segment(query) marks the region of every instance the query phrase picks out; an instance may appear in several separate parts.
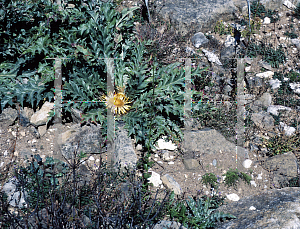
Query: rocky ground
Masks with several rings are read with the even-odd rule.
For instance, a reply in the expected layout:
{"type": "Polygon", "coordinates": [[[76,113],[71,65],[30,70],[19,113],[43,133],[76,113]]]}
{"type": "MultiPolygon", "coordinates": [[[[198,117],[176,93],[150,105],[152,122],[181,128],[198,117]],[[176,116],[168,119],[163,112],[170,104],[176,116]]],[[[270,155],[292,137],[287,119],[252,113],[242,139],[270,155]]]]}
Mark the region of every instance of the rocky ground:
{"type": "MultiPolygon", "coordinates": [[[[259,164],[267,158],[266,154],[267,148],[261,142],[258,151],[250,150],[250,145],[259,138],[266,139],[273,137],[275,132],[279,134],[278,127],[270,131],[263,130],[255,125],[245,129],[245,138],[244,147],[249,150],[248,158],[254,162],[249,170],[240,165],[246,158],[242,158],[237,164],[235,152],[224,151],[219,154],[201,153],[195,154],[200,164],[199,169],[195,171],[188,171],[184,165],[182,155],[176,151],[169,154],[175,158],[163,161],[163,154],[160,150],[157,155],[152,157],[157,162],[152,169],[161,175],[170,174],[179,183],[183,190],[189,195],[194,195],[198,192],[205,194],[211,193],[209,187],[205,187],[200,181],[202,176],[206,173],[213,173],[219,176],[222,182],[222,175],[230,168],[237,168],[241,171],[251,176],[256,183],[256,187],[249,185],[242,181],[239,181],[237,189],[232,188],[228,188],[222,183],[218,191],[223,194],[237,193],[240,198],[252,194],[256,194],[264,190],[275,188],[273,180],[274,176],[273,171],[269,171],[259,164]],[[217,166],[213,166],[214,159],[221,159],[217,166]]],[[[168,27],[168,22],[162,20],[153,13],[151,27],[148,23],[142,24],[137,23],[137,37],[148,38],[152,38],[157,49],[157,56],[161,57],[161,62],[170,63],[181,58],[191,57],[201,59],[192,61],[197,65],[210,66],[212,71],[230,74],[230,69],[225,69],[219,66],[215,63],[211,63],[200,50],[205,49],[211,51],[219,57],[224,53],[225,46],[228,41],[228,35],[221,35],[212,30],[207,33],[213,37],[206,45],[196,48],[191,40],[194,34],[202,31],[196,31],[191,27],[188,34],[183,38],[173,27],[168,27]]],[[[280,44],[285,44],[285,52],[288,53],[288,58],[285,64],[280,64],[278,68],[273,68],[267,65],[260,63],[262,56],[258,56],[248,67],[247,79],[255,76],[255,74],[270,70],[285,74],[293,69],[295,71],[299,69],[299,51],[284,34],[293,26],[295,34],[299,35],[299,29],[300,21],[296,19],[291,23],[292,10],[279,11],[280,19],[277,23],[264,23],[262,19],[256,18],[261,24],[260,29],[250,38],[258,44],[261,41],[267,44],[273,44],[273,48],[280,44]]],[[[253,95],[252,103],[248,103],[250,113],[258,110],[253,106],[255,100],[261,99],[264,93],[271,93],[272,100],[270,104],[276,105],[275,94],[271,92],[271,87],[266,79],[260,85],[249,88],[245,88],[245,94],[249,94],[253,95]]],[[[208,93],[210,98],[216,98],[215,95],[221,100],[228,100],[234,105],[234,98],[229,96],[219,87],[214,87],[208,93]]],[[[288,125],[290,125],[292,120],[299,120],[299,110],[295,109],[292,113],[282,114],[286,117],[280,120],[288,125]]],[[[225,131],[215,127],[229,140],[223,144],[235,143],[235,135],[227,136],[225,131]]],[[[299,95],[295,93],[291,95],[285,94],[280,95],[288,100],[294,99],[299,101],[299,95]]],[[[246,17],[240,13],[236,15],[236,20],[226,21],[225,24],[229,25],[246,17]]],[[[215,104],[225,111],[226,107],[224,101],[219,101],[215,104]]],[[[199,122],[195,122],[195,130],[205,128],[199,122]]],[[[229,128],[235,132],[233,123],[227,123],[229,128]]],[[[299,158],[297,147],[293,151],[294,155],[299,158]]],[[[131,1],[123,2],[128,5],[131,1]]],[[[289,107],[289,104],[284,105],[289,107]]]]}
{"type": "MultiPolygon", "coordinates": [[[[155,163],[152,169],[161,176],[170,174],[187,195],[209,195],[211,191],[210,187],[201,184],[201,177],[206,173],[212,173],[219,177],[221,183],[218,191],[222,196],[235,193],[241,198],[274,188],[274,170],[268,169],[260,163],[267,158],[266,154],[268,150],[258,138],[268,139],[281,132],[278,124],[269,130],[264,129],[256,125],[246,128],[244,147],[248,150],[247,158],[240,155],[236,157],[236,151],[233,147],[235,136],[231,135],[222,140],[221,146],[230,148],[226,150],[212,151],[216,146],[212,144],[210,149],[200,147],[195,150],[195,158],[199,163],[198,169],[188,170],[184,164],[182,153],[179,149],[171,151],[158,150],[151,158],[155,163]],[[249,185],[242,181],[238,181],[237,188],[224,186],[222,175],[230,168],[236,168],[252,177],[255,184],[249,185]],[[252,162],[251,168],[245,168],[242,164],[248,157],[252,162]],[[216,165],[212,164],[217,161],[216,165]]],[[[192,36],[198,31],[191,30],[184,38],[177,34],[175,30],[166,23],[153,17],[152,30],[148,24],[137,23],[137,36],[145,39],[151,36],[157,46],[152,48],[157,50],[157,56],[163,58],[165,63],[171,63],[175,58],[191,57],[191,53],[195,52],[194,56],[202,60],[195,60],[195,65],[202,64],[210,67],[213,71],[227,74],[231,71],[208,61],[204,54],[198,51],[205,48],[219,56],[224,48],[227,36],[212,32],[208,33],[216,39],[211,39],[207,45],[196,49],[191,40],[192,36]],[[186,52],[188,46],[192,52],[186,52]]],[[[0,166],[6,166],[13,160],[20,165],[22,157],[38,154],[43,158],[54,155],[54,140],[56,136],[56,123],[46,129],[36,129],[31,126],[25,127],[15,124],[10,125],[6,122],[0,122],[0,166]]],[[[287,31],[290,24],[294,24],[296,34],[300,36],[299,29],[300,21],[296,19],[291,23],[291,10],[281,12],[281,18],[279,22],[262,25],[262,29],[252,38],[256,41],[265,40],[275,46],[280,42],[286,44],[286,50],[289,55],[286,63],[280,65],[278,69],[272,68],[268,70],[287,73],[290,69],[298,70],[299,55],[295,46],[280,37],[286,37],[283,33],[287,31]]],[[[253,87],[245,91],[245,94],[252,94],[253,98],[249,103],[249,113],[268,108],[264,104],[276,105],[275,94],[276,90],[271,91],[271,86],[264,80],[261,86],[253,87]],[[270,104],[265,97],[272,98],[270,104]],[[267,91],[271,96],[263,96],[267,91]]],[[[234,108],[234,98],[224,92],[220,86],[207,91],[208,97],[214,99],[218,93],[221,99],[228,100],[231,104],[228,111],[222,102],[215,105],[228,112],[234,108]]],[[[289,125],[294,120],[299,120],[299,110],[295,109],[290,113],[284,113],[281,121],[289,125]]],[[[250,64],[252,73],[248,72],[247,77],[253,76],[257,73],[263,72],[267,69],[262,70],[262,65],[255,61],[250,64]]],[[[100,155],[93,155],[86,164],[90,169],[97,168],[100,159],[100,155]]],[[[194,131],[201,130],[206,126],[195,120],[194,131]]],[[[75,123],[66,123],[63,127],[62,132],[66,131],[75,123]]],[[[299,95],[295,93],[291,95],[281,95],[282,97],[289,96],[299,101],[299,95]]],[[[299,164],[299,150],[292,150],[299,164]]],[[[25,111],[29,117],[34,113],[29,109],[25,111]]],[[[140,150],[134,149],[139,159],[141,154],[140,150]]],[[[228,128],[234,129],[233,123],[228,123],[228,128]]],[[[227,25],[235,21],[226,21],[227,25]]],[[[295,134],[300,132],[297,127],[295,134]]],[[[224,130],[219,130],[225,136],[224,130]]],[[[220,136],[214,133],[214,137],[220,136]]],[[[237,18],[242,16],[237,14],[237,18]]],[[[289,107],[289,103],[284,106],[289,107]]]]}

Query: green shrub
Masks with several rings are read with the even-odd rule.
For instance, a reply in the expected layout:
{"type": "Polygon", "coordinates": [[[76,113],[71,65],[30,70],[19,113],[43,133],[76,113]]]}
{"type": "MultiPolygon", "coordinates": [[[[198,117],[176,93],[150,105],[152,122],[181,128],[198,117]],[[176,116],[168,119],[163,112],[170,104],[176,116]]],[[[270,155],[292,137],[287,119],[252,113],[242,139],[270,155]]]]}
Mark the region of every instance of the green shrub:
{"type": "Polygon", "coordinates": [[[289,79],[290,77],[290,82],[300,82],[300,74],[298,72],[292,71],[288,73],[287,76],[289,79]]]}
{"type": "Polygon", "coordinates": [[[216,176],[212,173],[206,173],[206,174],[202,176],[202,180],[201,180],[203,184],[207,185],[209,184],[212,188],[216,188],[218,187],[217,180],[218,180],[216,176]]]}
{"type": "Polygon", "coordinates": [[[293,33],[286,32],[283,34],[292,39],[294,39],[298,37],[298,35],[292,32],[293,33]]]}
{"type": "Polygon", "coordinates": [[[217,22],[214,28],[214,32],[219,34],[220,35],[224,35],[231,34],[233,33],[232,28],[233,27],[228,27],[227,29],[223,22],[222,20],[221,20],[217,22]]]}
{"type": "MultiPolygon", "coordinates": [[[[150,198],[149,191],[143,189],[141,183],[141,179],[135,176],[135,171],[130,171],[127,167],[122,173],[119,167],[118,171],[107,169],[105,164],[100,159],[100,166],[90,182],[81,183],[82,178],[78,173],[78,169],[82,161],[83,154],[78,155],[75,151],[74,161],[67,161],[68,165],[49,156],[44,163],[37,154],[31,161],[27,161],[27,167],[19,167],[15,169],[15,175],[19,182],[18,191],[27,191],[28,195],[25,199],[27,206],[21,209],[22,214],[12,214],[8,212],[7,196],[1,193],[0,198],[0,225],[9,227],[23,224],[27,220],[29,216],[33,216],[37,223],[36,227],[41,227],[46,224],[48,228],[55,226],[61,228],[81,228],[82,226],[79,219],[84,215],[89,218],[91,228],[107,227],[120,228],[134,228],[144,225],[151,226],[156,223],[164,217],[163,210],[167,200],[169,199],[169,193],[165,193],[164,200],[156,199],[157,193],[154,199],[150,198]],[[48,211],[47,215],[37,217],[37,213],[45,207],[48,211]],[[128,184],[127,193],[127,197],[123,188],[123,184],[128,184]]],[[[33,227],[32,221],[27,225],[33,227]]]]}
{"type": "Polygon", "coordinates": [[[215,195],[211,198],[205,198],[207,199],[199,198],[196,200],[190,197],[188,200],[181,199],[183,200],[174,201],[174,192],[170,197],[170,202],[167,206],[167,214],[170,216],[171,220],[175,220],[179,222],[184,226],[190,228],[210,228],[214,227],[216,222],[226,218],[236,218],[235,216],[216,211],[216,210],[223,202],[225,198],[218,199],[216,200],[215,195]]]}
{"type": "Polygon", "coordinates": [[[246,55],[251,58],[255,57],[258,55],[262,55],[263,60],[267,62],[273,67],[279,68],[279,64],[283,64],[286,60],[286,58],[285,54],[281,45],[275,50],[270,46],[266,46],[265,44],[261,43],[258,45],[254,43],[250,43],[248,47],[247,48],[245,55],[246,55]]]}
{"type": "Polygon", "coordinates": [[[294,17],[297,17],[295,18],[300,19],[300,4],[299,2],[294,11],[294,17]]]}
{"type": "Polygon", "coordinates": [[[300,187],[299,178],[300,177],[295,177],[289,180],[289,187],[300,187]]]}
{"type": "Polygon", "coordinates": [[[223,176],[225,175],[225,181],[224,179],[225,185],[229,186],[227,187],[234,186],[235,189],[237,186],[236,182],[240,179],[244,180],[246,183],[250,184],[251,178],[250,176],[244,173],[240,172],[239,173],[237,169],[235,170],[231,169],[225,173],[223,176]]]}
{"type": "Polygon", "coordinates": [[[208,103],[210,102],[203,99],[207,96],[202,94],[202,98],[200,94],[200,99],[196,95],[193,100],[197,103],[193,108],[193,112],[192,117],[197,119],[201,125],[201,126],[210,127],[214,128],[221,132],[226,138],[229,138],[235,135],[236,135],[234,124],[237,116],[236,115],[236,109],[231,109],[227,112],[224,107],[217,107],[212,103],[208,103]]]}
{"type": "Polygon", "coordinates": [[[264,17],[269,17],[271,21],[271,23],[274,23],[278,21],[279,20],[279,16],[277,12],[276,11],[266,10],[263,4],[261,4],[259,0],[254,0],[250,6],[250,10],[252,14],[262,19],[266,18],[264,17]]]}
{"type": "Polygon", "coordinates": [[[276,135],[273,137],[267,140],[264,140],[264,144],[265,144],[269,151],[268,156],[272,156],[276,155],[281,154],[295,150],[296,150],[299,148],[300,142],[299,137],[299,133],[294,134],[296,135],[290,136],[280,135],[276,135]]]}
{"type": "MultiPolygon", "coordinates": [[[[298,105],[300,105],[299,100],[292,98],[292,96],[294,93],[289,84],[292,82],[297,82],[299,79],[299,74],[296,72],[293,71],[289,73],[284,75],[278,72],[275,72],[273,78],[276,79],[280,80],[281,82],[280,88],[278,88],[276,93],[275,94],[274,103],[280,105],[287,106],[285,105],[289,104],[289,106],[295,107],[298,105]],[[285,81],[284,78],[290,78],[290,80],[289,81],[285,81]]],[[[273,92],[273,89],[271,89],[271,92],[273,92]]]]}
{"type": "Polygon", "coordinates": [[[47,196],[51,190],[58,190],[63,185],[59,183],[59,178],[65,176],[68,172],[68,166],[64,163],[56,159],[50,158],[52,157],[47,157],[44,163],[39,155],[35,155],[31,162],[26,168],[20,168],[15,171],[15,175],[20,182],[24,187],[28,194],[29,194],[30,198],[28,199],[29,209],[34,209],[37,203],[40,209],[44,208],[46,205],[51,204],[38,196],[47,196]],[[59,168],[59,171],[57,171],[57,168],[59,168]],[[52,173],[56,170],[56,173],[52,173]]]}

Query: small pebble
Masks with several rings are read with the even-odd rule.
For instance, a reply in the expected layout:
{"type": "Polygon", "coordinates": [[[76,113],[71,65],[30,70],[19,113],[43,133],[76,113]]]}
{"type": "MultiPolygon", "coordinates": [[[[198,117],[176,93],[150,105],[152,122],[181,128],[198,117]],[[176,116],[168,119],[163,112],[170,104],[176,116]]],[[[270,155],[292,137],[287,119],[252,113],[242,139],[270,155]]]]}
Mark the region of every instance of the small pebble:
{"type": "Polygon", "coordinates": [[[252,163],[253,162],[249,159],[247,159],[243,162],[243,166],[246,168],[250,168],[252,163]]]}
{"type": "Polygon", "coordinates": [[[250,181],[250,184],[254,186],[255,188],[257,186],[255,182],[256,181],[250,181]]]}
{"type": "Polygon", "coordinates": [[[217,160],[215,158],[212,163],[215,167],[217,164],[217,160]]]}
{"type": "Polygon", "coordinates": [[[89,160],[94,161],[95,159],[92,155],[91,157],[90,155],[89,160]]]}
{"type": "Polygon", "coordinates": [[[262,174],[263,173],[259,174],[258,175],[257,179],[262,179],[262,174]]]}
{"type": "Polygon", "coordinates": [[[175,163],[172,161],[171,161],[167,163],[170,164],[170,165],[175,163]]]}
{"type": "Polygon", "coordinates": [[[7,156],[8,155],[8,151],[6,149],[3,153],[4,156],[7,156]]]}
{"type": "Polygon", "coordinates": [[[46,141],[51,141],[48,139],[46,139],[46,141]]]}
{"type": "Polygon", "coordinates": [[[225,196],[230,200],[234,201],[238,201],[240,199],[238,195],[233,193],[225,196]]]}

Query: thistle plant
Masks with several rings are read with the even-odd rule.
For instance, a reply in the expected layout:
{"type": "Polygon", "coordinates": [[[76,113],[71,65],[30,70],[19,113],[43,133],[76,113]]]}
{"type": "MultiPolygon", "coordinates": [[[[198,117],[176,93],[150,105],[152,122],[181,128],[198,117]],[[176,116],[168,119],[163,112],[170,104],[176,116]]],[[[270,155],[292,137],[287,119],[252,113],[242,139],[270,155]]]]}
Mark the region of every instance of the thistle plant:
{"type": "Polygon", "coordinates": [[[127,100],[129,100],[129,98],[124,94],[125,86],[121,87],[117,87],[118,92],[115,92],[113,95],[112,91],[109,96],[107,96],[103,95],[102,98],[105,102],[106,103],[106,107],[111,109],[112,113],[115,113],[121,115],[121,114],[125,114],[130,108],[129,104],[132,102],[127,100]]]}

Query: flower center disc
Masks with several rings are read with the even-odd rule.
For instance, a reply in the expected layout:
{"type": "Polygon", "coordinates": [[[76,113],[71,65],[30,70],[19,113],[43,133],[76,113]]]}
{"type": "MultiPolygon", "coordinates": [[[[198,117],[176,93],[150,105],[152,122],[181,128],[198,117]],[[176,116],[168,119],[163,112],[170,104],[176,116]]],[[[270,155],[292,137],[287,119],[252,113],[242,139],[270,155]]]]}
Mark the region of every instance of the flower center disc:
{"type": "Polygon", "coordinates": [[[125,104],[124,103],[121,99],[117,98],[114,100],[114,105],[118,107],[121,107],[125,104]]]}

